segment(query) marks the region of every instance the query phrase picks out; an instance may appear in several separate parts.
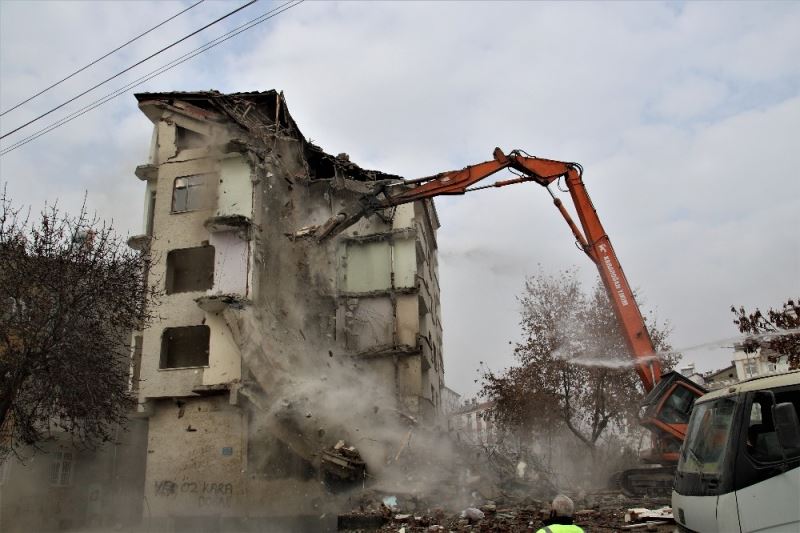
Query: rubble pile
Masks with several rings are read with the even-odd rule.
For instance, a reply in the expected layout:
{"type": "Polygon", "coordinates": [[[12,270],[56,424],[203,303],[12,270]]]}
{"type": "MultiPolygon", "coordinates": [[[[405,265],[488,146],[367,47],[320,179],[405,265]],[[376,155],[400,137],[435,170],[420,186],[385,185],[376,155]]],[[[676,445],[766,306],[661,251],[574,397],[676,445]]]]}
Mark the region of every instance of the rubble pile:
{"type": "MultiPolygon", "coordinates": [[[[387,505],[382,501],[362,502],[357,510],[339,516],[338,525],[339,530],[353,533],[371,531],[403,533],[466,532],[530,532],[540,530],[549,516],[549,506],[547,501],[533,498],[486,500],[480,506],[466,508],[460,512],[447,512],[442,507],[432,506],[422,508],[418,500],[407,500],[409,506],[405,508],[403,499],[398,499],[396,507],[387,505]]],[[[600,491],[589,494],[572,496],[576,504],[575,523],[587,531],[597,532],[634,531],[647,531],[670,532],[675,528],[669,509],[659,508],[664,502],[650,499],[631,499],[612,491],[600,491]],[[654,520],[655,515],[661,519],[654,520]]]]}
{"type": "Polygon", "coordinates": [[[373,477],[373,472],[360,470],[354,477],[351,466],[362,464],[358,449],[342,441],[322,454],[323,469],[336,473],[343,479],[361,479],[361,483],[342,495],[345,513],[338,515],[337,526],[339,531],[358,532],[372,531],[401,533],[438,532],[532,532],[542,528],[550,513],[550,502],[555,495],[563,492],[575,502],[575,522],[587,531],[670,531],[674,524],[667,499],[633,498],[623,495],[617,489],[570,491],[557,485],[555,476],[531,454],[521,455],[499,446],[482,446],[452,440],[448,437],[411,425],[407,434],[390,454],[381,472],[373,477]],[[443,455],[432,450],[447,451],[443,455]]]}

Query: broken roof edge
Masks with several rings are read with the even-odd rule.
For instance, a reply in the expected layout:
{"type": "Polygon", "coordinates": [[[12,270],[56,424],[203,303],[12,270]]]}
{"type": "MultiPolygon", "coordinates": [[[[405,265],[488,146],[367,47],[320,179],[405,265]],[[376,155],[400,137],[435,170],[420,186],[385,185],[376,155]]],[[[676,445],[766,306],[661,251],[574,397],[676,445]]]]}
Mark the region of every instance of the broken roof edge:
{"type": "Polygon", "coordinates": [[[139,108],[154,123],[158,121],[165,106],[174,111],[184,113],[193,118],[221,122],[227,118],[252,134],[256,128],[268,127],[275,128],[276,134],[280,127],[302,142],[306,159],[310,162],[321,162],[331,172],[322,177],[335,177],[333,169],[338,168],[348,177],[361,181],[404,180],[401,176],[376,170],[365,169],[351,162],[345,153],[334,156],[326,152],[319,146],[307,140],[289,112],[283,92],[272,89],[267,91],[241,92],[225,94],[216,90],[198,91],[182,91],[135,93],[139,108]]]}

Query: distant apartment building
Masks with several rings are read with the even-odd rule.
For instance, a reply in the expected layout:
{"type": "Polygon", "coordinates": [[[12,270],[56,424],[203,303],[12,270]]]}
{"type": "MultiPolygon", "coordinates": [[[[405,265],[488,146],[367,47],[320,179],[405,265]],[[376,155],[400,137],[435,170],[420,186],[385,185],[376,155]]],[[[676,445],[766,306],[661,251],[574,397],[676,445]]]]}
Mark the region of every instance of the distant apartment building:
{"type": "Polygon", "coordinates": [[[702,385],[709,389],[716,389],[737,383],[738,379],[735,365],[731,364],[731,365],[723,368],[707,372],[702,375],[703,381],[702,385]]]}
{"type": "Polygon", "coordinates": [[[446,416],[451,414],[458,410],[461,406],[461,395],[456,391],[445,386],[441,390],[441,406],[442,414],[446,416]]]}
{"type": "Polygon", "coordinates": [[[145,492],[148,522],[159,531],[203,525],[205,531],[243,526],[243,522],[285,516],[324,514],[325,488],[319,481],[314,462],[318,448],[336,443],[337,434],[327,426],[315,426],[317,412],[275,421],[314,394],[356,393],[366,406],[377,392],[393,397],[393,411],[425,424],[433,424],[441,411],[444,388],[436,237],[439,221],[432,201],[422,201],[386,210],[361,221],[330,241],[316,242],[302,228],[319,225],[378,184],[400,183],[398,177],[357,167],[345,153],[333,157],[305,139],[289,113],[281,92],[223,94],[206,92],[136,94],[140,109],[154,124],[149,160],[135,171],[145,185],[143,234],[130,239],[130,246],[149,249],[155,257],[150,280],[164,289],[156,323],[134,335],[134,369],[141,414],[149,423],[145,492]],[[345,385],[329,386],[335,363],[355,368],[345,385]]]}
{"type": "Polygon", "coordinates": [[[448,416],[448,426],[450,431],[454,433],[458,440],[467,444],[478,445],[491,445],[497,440],[497,427],[493,424],[490,411],[494,402],[480,402],[473,399],[466,402],[448,416]]]}
{"type": "Polygon", "coordinates": [[[782,356],[766,347],[759,347],[753,352],[749,353],[745,351],[743,344],[737,342],[734,346],[733,360],[730,365],[721,369],[702,373],[697,372],[693,363],[689,363],[680,369],[681,374],[711,390],[735,384],[739,382],[770,374],[784,372],[789,370],[789,364],[786,356],[782,356]]]}
{"type": "Polygon", "coordinates": [[[781,356],[768,348],[764,347],[758,347],[754,353],[747,353],[742,344],[738,343],[734,345],[734,353],[732,362],[735,367],[737,378],[740,381],[774,373],[784,372],[789,370],[789,364],[786,356],[781,356]]]}

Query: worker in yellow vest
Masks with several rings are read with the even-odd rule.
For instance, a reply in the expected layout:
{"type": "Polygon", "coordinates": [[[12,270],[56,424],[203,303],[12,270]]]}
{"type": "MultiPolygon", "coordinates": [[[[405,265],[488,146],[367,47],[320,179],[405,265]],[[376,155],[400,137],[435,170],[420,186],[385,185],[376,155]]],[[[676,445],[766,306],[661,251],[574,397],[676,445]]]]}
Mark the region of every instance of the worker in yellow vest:
{"type": "Polygon", "coordinates": [[[562,494],[558,494],[553,500],[551,505],[550,518],[545,520],[543,528],[539,529],[536,533],[583,533],[583,529],[578,526],[573,524],[574,516],[574,503],[570,498],[562,494]]]}

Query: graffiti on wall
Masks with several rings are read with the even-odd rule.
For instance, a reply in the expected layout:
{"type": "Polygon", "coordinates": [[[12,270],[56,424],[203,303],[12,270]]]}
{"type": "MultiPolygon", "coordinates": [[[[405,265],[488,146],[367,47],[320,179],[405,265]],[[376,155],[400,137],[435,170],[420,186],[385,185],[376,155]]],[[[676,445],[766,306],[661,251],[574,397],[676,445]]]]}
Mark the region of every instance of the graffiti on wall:
{"type": "Polygon", "coordinates": [[[179,483],[171,480],[154,481],[154,492],[157,497],[166,498],[177,498],[179,495],[186,496],[195,501],[198,506],[205,507],[230,507],[234,490],[234,485],[230,483],[198,481],[184,481],[179,483]]]}

